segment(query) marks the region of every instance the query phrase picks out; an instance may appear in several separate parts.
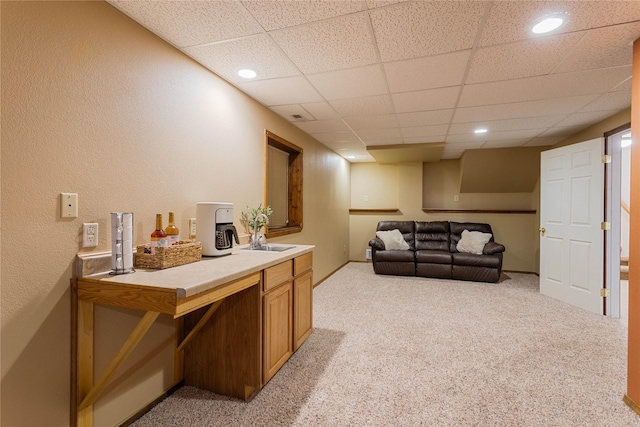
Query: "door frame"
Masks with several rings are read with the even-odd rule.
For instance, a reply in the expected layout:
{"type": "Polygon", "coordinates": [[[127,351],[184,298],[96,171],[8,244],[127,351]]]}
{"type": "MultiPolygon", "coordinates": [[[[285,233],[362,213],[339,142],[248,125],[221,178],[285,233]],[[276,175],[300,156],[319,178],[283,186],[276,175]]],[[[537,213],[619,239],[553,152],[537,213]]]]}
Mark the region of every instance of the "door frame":
{"type": "Polygon", "coordinates": [[[604,149],[605,155],[611,155],[611,163],[605,163],[605,185],[604,204],[605,208],[604,217],[606,222],[610,223],[610,229],[605,235],[603,256],[604,268],[603,287],[609,290],[609,296],[603,299],[603,312],[607,317],[619,318],[621,314],[620,305],[620,244],[621,226],[620,213],[621,191],[622,151],[617,136],[622,133],[630,131],[632,125],[628,123],[604,133],[604,149]]]}

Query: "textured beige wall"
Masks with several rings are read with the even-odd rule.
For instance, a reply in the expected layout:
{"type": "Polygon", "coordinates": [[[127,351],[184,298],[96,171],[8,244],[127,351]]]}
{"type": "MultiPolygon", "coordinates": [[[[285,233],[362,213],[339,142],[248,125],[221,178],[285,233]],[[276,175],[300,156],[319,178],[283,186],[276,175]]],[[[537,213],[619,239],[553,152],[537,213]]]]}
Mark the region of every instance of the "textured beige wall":
{"type": "MultiPolygon", "coordinates": [[[[368,242],[375,234],[377,223],[382,220],[411,220],[426,221],[445,220],[461,222],[485,222],[491,224],[496,240],[507,247],[504,257],[503,265],[506,270],[537,272],[538,221],[536,215],[530,214],[454,213],[423,213],[423,197],[439,204],[426,207],[445,209],[505,209],[506,207],[522,209],[536,209],[535,195],[531,193],[474,195],[468,194],[460,194],[460,202],[448,204],[455,194],[459,194],[459,161],[444,161],[436,163],[405,163],[397,165],[398,187],[399,212],[395,214],[377,214],[355,213],[350,216],[350,231],[351,249],[350,256],[352,260],[364,261],[368,242]],[[427,173],[423,174],[423,166],[427,173]]],[[[369,174],[376,174],[376,168],[380,168],[380,175],[390,174],[389,166],[371,164],[366,167],[369,174]]],[[[352,193],[373,192],[376,186],[368,185],[365,189],[356,186],[363,181],[352,180],[352,193]]],[[[356,175],[363,166],[354,163],[351,174],[356,175]]]]}
{"type": "MultiPolygon", "coordinates": [[[[80,251],[82,222],[97,222],[100,227],[98,251],[110,250],[110,211],[134,211],[134,243],[146,242],[154,227],[155,214],[175,210],[179,228],[185,233],[197,201],[229,201],[235,204],[237,226],[241,208],[263,202],[263,137],[265,128],[304,148],[304,231],[276,241],[315,244],[314,277],[318,282],[347,261],[349,216],[350,190],[350,164],[281,118],[238,91],[104,2],[2,2],[1,6],[2,46],[1,242],[2,378],[1,424],[8,426],[63,426],[69,424],[70,306],[69,286],[75,254],[80,251]],[[79,218],[59,220],[59,192],[76,192],[79,196],[79,218]]],[[[96,406],[96,425],[113,425],[123,421],[164,391],[172,383],[172,320],[164,316],[152,329],[96,406]]],[[[141,316],[133,311],[102,307],[97,310],[96,370],[101,371],[141,316]]]]}
{"type": "Polygon", "coordinates": [[[392,209],[398,207],[399,190],[398,183],[398,165],[380,165],[376,163],[356,163],[351,166],[351,208],[356,209],[392,209]]]}

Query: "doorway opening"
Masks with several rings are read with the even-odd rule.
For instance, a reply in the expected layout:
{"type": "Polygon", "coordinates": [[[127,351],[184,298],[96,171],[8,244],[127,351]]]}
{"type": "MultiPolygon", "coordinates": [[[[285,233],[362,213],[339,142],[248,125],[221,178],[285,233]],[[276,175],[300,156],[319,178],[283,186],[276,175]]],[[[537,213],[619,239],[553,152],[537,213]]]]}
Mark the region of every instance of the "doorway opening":
{"type": "Polygon", "coordinates": [[[611,228],[607,234],[605,248],[605,286],[608,290],[609,294],[604,303],[604,313],[608,316],[621,319],[626,325],[628,321],[628,265],[629,243],[630,203],[630,148],[631,142],[630,125],[626,124],[605,134],[605,153],[610,156],[611,162],[607,164],[605,170],[606,178],[605,217],[611,228]]]}

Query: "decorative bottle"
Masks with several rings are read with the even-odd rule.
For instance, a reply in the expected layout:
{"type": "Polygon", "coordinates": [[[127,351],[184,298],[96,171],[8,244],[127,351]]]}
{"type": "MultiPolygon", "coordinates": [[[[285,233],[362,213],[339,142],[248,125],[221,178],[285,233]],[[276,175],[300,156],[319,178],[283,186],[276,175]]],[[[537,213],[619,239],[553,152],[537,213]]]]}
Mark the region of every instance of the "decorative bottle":
{"type": "Polygon", "coordinates": [[[174,212],[169,212],[169,221],[168,225],[165,229],[165,231],[169,246],[170,245],[175,245],[179,244],[180,239],[179,230],[175,223],[175,219],[174,212]]]}
{"type": "Polygon", "coordinates": [[[156,227],[155,231],[151,235],[151,244],[152,252],[154,252],[154,248],[158,246],[168,246],[167,235],[162,228],[162,214],[156,214],[156,227]]]}

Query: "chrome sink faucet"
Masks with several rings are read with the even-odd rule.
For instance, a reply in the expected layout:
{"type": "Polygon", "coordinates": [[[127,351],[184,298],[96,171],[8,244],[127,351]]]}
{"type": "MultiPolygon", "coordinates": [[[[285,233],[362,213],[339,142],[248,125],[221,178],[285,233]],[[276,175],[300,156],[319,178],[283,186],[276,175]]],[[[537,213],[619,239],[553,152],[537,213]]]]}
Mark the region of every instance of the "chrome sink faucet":
{"type": "Polygon", "coordinates": [[[257,226],[260,218],[264,218],[265,224],[269,224],[269,220],[268,216],[262,213],[258,213],[254,218],[254,235],[251,244],[251,248],[254,249],[260,249],[262,246],[258,238],[258,233],[260,229],[257,226]]]}

